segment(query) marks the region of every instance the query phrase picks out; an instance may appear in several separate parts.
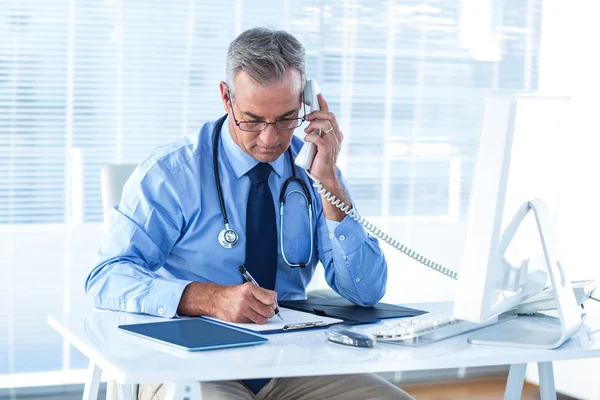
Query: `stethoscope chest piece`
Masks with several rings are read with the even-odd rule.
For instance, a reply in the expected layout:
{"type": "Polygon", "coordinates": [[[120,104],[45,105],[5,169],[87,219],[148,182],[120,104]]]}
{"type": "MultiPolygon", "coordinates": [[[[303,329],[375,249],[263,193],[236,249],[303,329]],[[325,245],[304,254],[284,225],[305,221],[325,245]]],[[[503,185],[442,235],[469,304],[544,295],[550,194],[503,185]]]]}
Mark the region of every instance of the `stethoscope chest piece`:
{"type": "Polygon", "coordinates": [[[218,240],[219,242],[224,248],[229,249],[233,248],[237,243],[238,241],[238,235],[234,230],[227,227],[226,227],[219,233],[218,240]]]}

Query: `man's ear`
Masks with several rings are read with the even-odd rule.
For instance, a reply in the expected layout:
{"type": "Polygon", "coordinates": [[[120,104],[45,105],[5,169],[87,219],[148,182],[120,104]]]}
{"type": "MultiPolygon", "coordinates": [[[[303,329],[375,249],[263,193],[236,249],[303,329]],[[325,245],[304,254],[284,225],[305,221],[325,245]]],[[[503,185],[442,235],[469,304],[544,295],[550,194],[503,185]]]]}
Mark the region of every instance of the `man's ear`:
{"type": "Polygon", "coordinates": [[[228,89],[226,82],[222,81],[220,83],[220,88],[221,98],[223,102],[225,112],[229,114],[230,112],[230,104],[231,106],[228,89]]]}

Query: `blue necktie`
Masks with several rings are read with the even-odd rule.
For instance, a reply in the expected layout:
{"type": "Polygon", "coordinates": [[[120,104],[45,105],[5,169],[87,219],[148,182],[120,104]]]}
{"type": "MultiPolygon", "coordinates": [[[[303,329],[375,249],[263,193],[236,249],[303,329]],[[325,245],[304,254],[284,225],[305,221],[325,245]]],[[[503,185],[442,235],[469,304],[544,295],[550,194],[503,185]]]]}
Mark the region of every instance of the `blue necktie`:
{"type": "Polygon", "coordinates": [[[273,290],[275,286],[275,281],[277,269],[277,232],[275,208],[271,191],[268,184],[268,178],[273,168],[267,163],[259,163],[247,173],[252,182],[248,198],[246,224],[246,257],[245,266],[248,271],[262,288],[273,290]]]}
{"type": "MultiPolygon", "coordinates": [[[[268,184],[268,178],[273,168],[267,163],[259,163],[247,173],[252,183],[248,197],[246,225],[246,257],[245,266],[248,271],[262,288],[273,290],[275,286],[277,267],[277,231],[275,209],[272,194],[268,184]]],[[[242,381],[256,395],[271,379],[253,379],[242,381]]]]}

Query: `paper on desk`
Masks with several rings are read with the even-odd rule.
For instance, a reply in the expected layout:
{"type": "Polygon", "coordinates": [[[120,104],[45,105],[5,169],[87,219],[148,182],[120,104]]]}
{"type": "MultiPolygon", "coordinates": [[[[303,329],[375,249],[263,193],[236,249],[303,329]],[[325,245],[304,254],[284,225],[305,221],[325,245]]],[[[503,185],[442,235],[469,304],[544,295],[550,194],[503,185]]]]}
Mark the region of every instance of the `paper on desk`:
{"type": "MultiPolygon", "coordinates": [[[[280,313],[283,318],[283,322],[277,315],[269,319],[265,324],[224,322],[214,317],[205,317],[228,325],[229,325],[252,331],[259,332],[282,331],[288,331],[285,326],[308,323],[319,323],[315,326],[308,326],[303,329],[314,327],[317,327],[331,325],[342,322],[344,320],[322,316],[318,316],[310,313],[280,307],[280,313]]],[[[293,332],[293,328],[288,330],[293,332]]]]}

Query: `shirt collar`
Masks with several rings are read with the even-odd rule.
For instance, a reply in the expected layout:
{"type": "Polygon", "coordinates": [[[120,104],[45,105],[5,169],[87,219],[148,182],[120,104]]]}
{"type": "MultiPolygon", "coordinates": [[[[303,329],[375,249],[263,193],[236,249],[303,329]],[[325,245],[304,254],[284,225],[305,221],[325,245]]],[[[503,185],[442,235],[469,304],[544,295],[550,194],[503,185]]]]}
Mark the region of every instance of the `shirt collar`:
{"type": "MultiPolygon", "coordinates": [[[[257,160],[243,151],[233,140],[230,134],[228,123],[229,123],[229,115],[223,123],[221,131],[221,139],[223,143],[224,149],[227,154],[231,166],[237,179],[244,175],[259,163],[257,160]]],[[[279,158],[274,161],[269,163],[280,178],[283,175],[284,163],[287,157],[287,149],[279,158]]]]}

